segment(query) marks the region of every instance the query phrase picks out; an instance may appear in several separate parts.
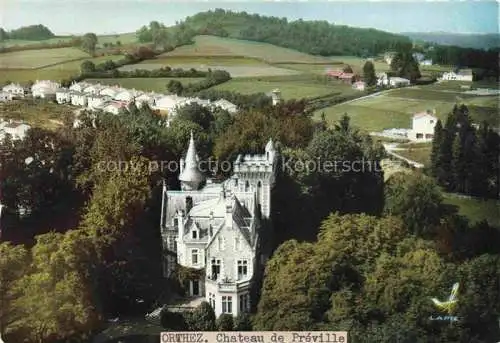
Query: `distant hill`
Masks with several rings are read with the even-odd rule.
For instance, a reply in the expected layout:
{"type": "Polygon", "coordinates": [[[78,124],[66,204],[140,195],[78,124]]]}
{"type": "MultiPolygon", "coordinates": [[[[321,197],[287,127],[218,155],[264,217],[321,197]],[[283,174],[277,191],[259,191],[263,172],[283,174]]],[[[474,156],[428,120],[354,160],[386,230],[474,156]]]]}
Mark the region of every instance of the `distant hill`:
{"type": "Polygon", "coordinates": [[[415,32],[417,33],[402,33],[402,34],[411,38],[411,39],[434,43],[442,45],[451,45],[466,48],[483,49],[500,48],[500,34],[466,34],[444,33],[440,32],[422,33],[415,32]]]}
{"type": "Polygon", "coordinates": [[[213,11],[202,12],[185,19],[184,24],[194,30],[197,34],[224,37],[268,43],[278,46],[292,49],[309,54],[325,56],[339,55],[360,56],[365,57],[374,56],[389,50],[411,47],[412,43],[410,39],[405,36],[372,29],[357,28],[331,24],[326,21],[289,21],[285,18],[271,17],[243,12],[235,12],[217,9],[213,11]]]}

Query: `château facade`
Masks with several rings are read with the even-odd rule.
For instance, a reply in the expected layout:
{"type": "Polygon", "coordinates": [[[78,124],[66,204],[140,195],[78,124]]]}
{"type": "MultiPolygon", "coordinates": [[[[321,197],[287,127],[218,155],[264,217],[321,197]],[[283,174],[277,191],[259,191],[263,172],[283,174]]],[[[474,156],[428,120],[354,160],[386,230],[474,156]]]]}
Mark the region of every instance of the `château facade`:
{"type": "Polygon", "coordinates": [[[233,165],[233,175],[223,182],[218,183],[206,177],[200,170],[200,161],[197,155],[192,133],[185,159],[180,160],[180,176],[181,190],[175,191],[163,188],[161,222],[164,257],[164,276],[169,277],[178,265],[203,271],[202,276],[188,281],[188,295],[194,297],[203,297],[211,304],[217,316],[223,313],[228,313],[235,316],[239,313],[249,311],[252,303],[250,292],[252,284],[261,270],[266,258],[262,248],[262,230],[270,230],[271,198],[275,180],[278,154],[271,139],[267,144],[263,155],[239,155],[233,165]]]}

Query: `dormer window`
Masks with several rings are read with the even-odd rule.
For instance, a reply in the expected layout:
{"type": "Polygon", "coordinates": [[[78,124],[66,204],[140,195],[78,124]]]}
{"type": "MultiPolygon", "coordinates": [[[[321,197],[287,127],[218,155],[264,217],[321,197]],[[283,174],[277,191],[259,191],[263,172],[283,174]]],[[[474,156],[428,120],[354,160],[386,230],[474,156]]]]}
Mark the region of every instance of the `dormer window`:
{"type": "Polygon", "coordinates": [[[193,230],[192,233],[192,239],[197,239],[198,237],[197,231],[195,230],[193,230]]]}

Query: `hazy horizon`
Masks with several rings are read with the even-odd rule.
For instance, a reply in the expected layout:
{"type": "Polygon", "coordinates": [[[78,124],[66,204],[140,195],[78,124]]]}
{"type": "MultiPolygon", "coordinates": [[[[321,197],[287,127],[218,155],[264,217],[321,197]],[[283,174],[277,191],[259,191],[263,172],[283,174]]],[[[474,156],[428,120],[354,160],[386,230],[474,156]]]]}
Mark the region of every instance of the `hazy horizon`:
{"type": "Polygon", "coordinates": [[[244,11],[268,16],[285,17],[290,20],[325,20],[334,24],[365,28],[370,28],[397,33],[423,32],[428,33],[498,34],[498,3],[494,1],[469,1],[425,2],[403,1],[396,2],[382,1],[358,1],[344,2],[340,1],[320,2],[262,2],[258,1],[234,2],[207,1],[201,2],[179,2],[152,0],[141,1],[133,0],[88,0],[1,0],[0,26],[9,31],[22,26],[41,24],[45,25],[57,35],[80,34],[91,32],[102,35],[132,32],[154,20],[161,22],[169,26],[197,13],[217,8],[235,11],[244,11]]]}

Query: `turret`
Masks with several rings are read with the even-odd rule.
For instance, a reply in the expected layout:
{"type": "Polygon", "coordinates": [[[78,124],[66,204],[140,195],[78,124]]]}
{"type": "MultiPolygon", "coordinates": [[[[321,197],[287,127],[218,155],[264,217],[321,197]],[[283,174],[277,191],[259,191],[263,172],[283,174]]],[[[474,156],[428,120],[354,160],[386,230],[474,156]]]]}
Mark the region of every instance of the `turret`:
{"type": "Polygon", "coordinates": [[[274,89],[271,93],[272,101],[272,105],[275,106],[282,102],[281,93],[282,92],[278,89],[274,89]]]}
{"type": "Polygon", "coordinates": [[[191,131],[191,135],[188,149],[185,160],[181,160],[181,171],[179,177],[180,182],[181,180],[181,189],[186,191],[197,190],[202,182],[205,181],[205,177],[201,172],[198,165],[199,159],[197,155],[193,135],[191,131]]]}

